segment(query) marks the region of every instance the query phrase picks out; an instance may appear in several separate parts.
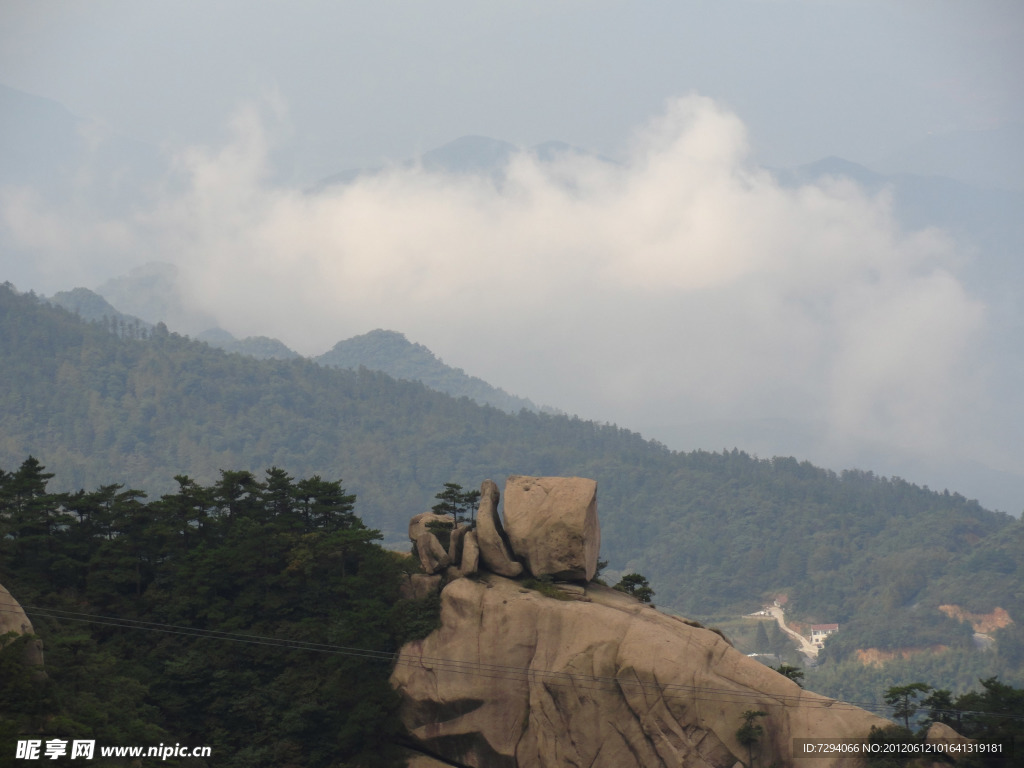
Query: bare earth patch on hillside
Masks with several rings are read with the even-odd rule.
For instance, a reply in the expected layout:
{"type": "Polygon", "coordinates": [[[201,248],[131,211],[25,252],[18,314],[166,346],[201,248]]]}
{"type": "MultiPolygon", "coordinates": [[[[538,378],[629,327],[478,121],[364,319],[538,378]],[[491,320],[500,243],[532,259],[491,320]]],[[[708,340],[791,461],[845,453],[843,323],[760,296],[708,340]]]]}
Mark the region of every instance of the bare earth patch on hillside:
{"type": "Polygon", "coordinates": [[[974,613],[969,612],[957,605],[940,605],[939,610],[949,617],[964,622],[969,622],[976,633],[987,634],[1006,627],[1014,623],[1006,610],[998,606],[991,612],[986,614],[974,613]]]}

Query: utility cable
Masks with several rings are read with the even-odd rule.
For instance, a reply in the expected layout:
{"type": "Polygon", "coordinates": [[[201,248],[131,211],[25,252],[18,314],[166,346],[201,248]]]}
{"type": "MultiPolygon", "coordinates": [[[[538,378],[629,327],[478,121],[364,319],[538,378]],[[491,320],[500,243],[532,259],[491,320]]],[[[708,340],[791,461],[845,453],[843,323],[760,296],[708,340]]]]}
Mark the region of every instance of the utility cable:
{"type": "MultiPolygon", "coordinates": [[[[778,705],[841,709],[845,708],[884,712],[896,710],[890,705],[845,702],[825,697],[808,700],[807,692],[795,695],[770,695],[719,688],[584,674],[420,655],[401,655],[372,649],[235,632],[202,629],[193,627],[35,606],[20,606],[16,603],[0,603],[0,612],[17,613],[23,611],[26,615],[128,629],[151,631],[190,637],[300,650],[369,659],[407,666],[419,666],[431,670],[498,680],[513,680],[572,687],[585,690],[602,690],[631,688],[640,692],[653,691],[663,698],[735,703],[756,699],[762,707],[766,697],[778,705]]],[[[958,710],[929,710],[948,715],[980,715],[1019,720],[1024,720],[1024,715],[958,710]]]]}

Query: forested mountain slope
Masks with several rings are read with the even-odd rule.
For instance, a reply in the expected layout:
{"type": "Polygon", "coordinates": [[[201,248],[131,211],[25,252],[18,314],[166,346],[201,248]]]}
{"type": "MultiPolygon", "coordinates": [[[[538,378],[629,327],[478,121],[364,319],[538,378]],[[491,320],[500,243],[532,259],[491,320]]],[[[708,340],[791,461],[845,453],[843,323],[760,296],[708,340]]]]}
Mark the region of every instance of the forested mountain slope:
{"type": "Polygon", "coordinates": [[[136,330],[135,336],[141,335],[143,330],[147,333],[152,330],[153,324],[132,315],[122,313],[100,295],[86,288],[79,287],[68,291],[61,291],[49,298],[50,302],[75,314],[84,320],[99,323],[108,328],[116,328],[119,332],[121,327],[130,327],[136,330]]]}
{"type": "Polygon", "coordinates": [[[340,478],[359,499],[362,516],[392,544],[402,543],[409,515],[426,510],[445,480],[473,486],[489,476],[501,484],[507,474],[578,475],[599,481],[604,550],[611,574],[635,569],[650,576],[659,604],[694,616],[751,611],[766,597],[786,593],[791,616],[813,622],[842,622],[846,639],[860,647],[902,647],[920,640],[968,649],[970,627],[937,611],[940,604],[955,604],[975,613],[1003,607],[1016,623],[993,635],[1007,654],[1021,652],[1020,624],[1024,621],[1024,540],[1021,522],[960,497],[857,471],[838,474],[790,459],[757,459],[738,451],[677,453],[626,430],[567,417],[527,412],[512,415],[374,372],[327,369],[305,360],[256,360],[226,353],[159,328],[147,339],[122,338],[6,286],[0,293],[0,467],[13,470],[31,453],[56,474],[55,487],[74,489],[117,481],[153,493],[170,491],[171,478],[184,472],[203,484],[216,480],[218,469],[262,470],[275,465],[294,475],[340,478]]]}
{"type": "MultiPolygon", "coordinates": [[[[512,414],[522,409],[541,410],[530,400],[512,395],[445,363],[424,346],[407,340],[403,334],[393,331],[379,329],[339,342],[329,351],[312,359],[323,366],[356,370],[360,367],[383,372],[394,378],[421,382],[433,389],[457,397],[468,397],[478,403],[494,406],[512,414]]],[[[177,269],[170,264],[152,263],[110,282],[106,290],[128,306],[147,308],[149,320],[123,313],[98,293],[82,287],[56,293],[48,300],[88,321],[95,322],[112,331],[136,338],[148,337],[156,322],[163,322],[175,330],[202,324],[202,316],[189,316],[185,299],[177,282],[177,269]]],[[[260,359],[297,359],[300,355],[277,339],[262,336],[239,338],[219,327],[209,327],[195,334],[195,338],[219,349],[260,359]]]]}
{"type": "Polygon", "coordinates": [[[385,373],[395,378],[422,382],[432,389],[458,397],[468,397],[478,403],[494,406],[512,414],[522,409],[539,410],[530,400],[514,396],[476,377],[469,376],[461,369],[448,366],[423,345],[409,342],[404,335],[393,331],[379,329],[340,342],[329,351],[313,360],[328,367],[357,369],[361,366],[385,373]]]}

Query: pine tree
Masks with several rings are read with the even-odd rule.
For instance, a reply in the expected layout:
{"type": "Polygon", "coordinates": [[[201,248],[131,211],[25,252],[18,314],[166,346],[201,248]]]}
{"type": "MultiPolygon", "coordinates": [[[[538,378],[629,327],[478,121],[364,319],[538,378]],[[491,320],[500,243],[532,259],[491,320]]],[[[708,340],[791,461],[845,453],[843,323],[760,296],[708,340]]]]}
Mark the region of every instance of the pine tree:
{"type": "Polygon", "coordinates": [[[909,720],[918,710],[917,701],[918,697],[927,693],[933,689],[930,685],[920,682],[916,682],[907,685],[890,687],[884,694],[884,699],[887,704],[893,707],[893,717],[902,718],[905,728],[909,729],[909,720]]]}
{"type": "Polygon", "coordinates": [[[446,482],[442,491],[434,497],[440,501],[432,507],[432,512],[439,515],[452,515],[454,524],[458,527],[460,520],[468,520],[472,525],[475,510],[481,494],[478,490],[464,491],[461,485],[453,482],[446,482]]]}

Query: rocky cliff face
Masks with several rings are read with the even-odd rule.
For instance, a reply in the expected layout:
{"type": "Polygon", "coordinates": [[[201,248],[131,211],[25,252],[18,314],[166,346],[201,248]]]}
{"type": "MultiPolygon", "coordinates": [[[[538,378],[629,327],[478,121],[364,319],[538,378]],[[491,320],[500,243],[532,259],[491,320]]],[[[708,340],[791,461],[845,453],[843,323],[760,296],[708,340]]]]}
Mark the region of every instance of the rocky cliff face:
{"type": "MultiPolygon", "coordinates": [[[[489,570],[481,547],[481,568],[474,578],[462,577],[457,561],[445,571],[449,580],[442,590],[442,626],[426,638],[403,646],[391,681],[403,698],[402,720],[423,751],[451,765],[503,768],[543,766],[602,768],[673,766],[728,768],[749,761],[747,749],[736,737],[746,711],[761,710],[764,733],[752,750],[757,766],[792,763],[792,739],[861,737],[887,721],[857,708],[801,690],[796,684],[738,652],[719,634],[679,618],[664,615],[626,595],[593,583],[550,584],[543,593],[489,570]]],[[[508,482],[543,492],[528,505],[537,512],[532,536],[524,509],[506,510],[506,519],[517,518],[520,532],[512,541],[511,557],[522,563],[528,542],[527,576],[532,562],[577,580],[592,577],[598,537],[594,491],[582,479],[516,477],[508,482]],[[544,499],[572,499],[563,515],[544,499]],[[571,519],[578,521],[576,530],[550,533],[571,519]],[[544,553],[546,539],[556,551],[544,553]]],[[[838,764],[829,758],[800,760],[805,768],[838,764]]],[[[506,494],[506,504],[523,494],[506,494]]],[[[484,484],[492,499],[497,490],[484,484]]]]}

